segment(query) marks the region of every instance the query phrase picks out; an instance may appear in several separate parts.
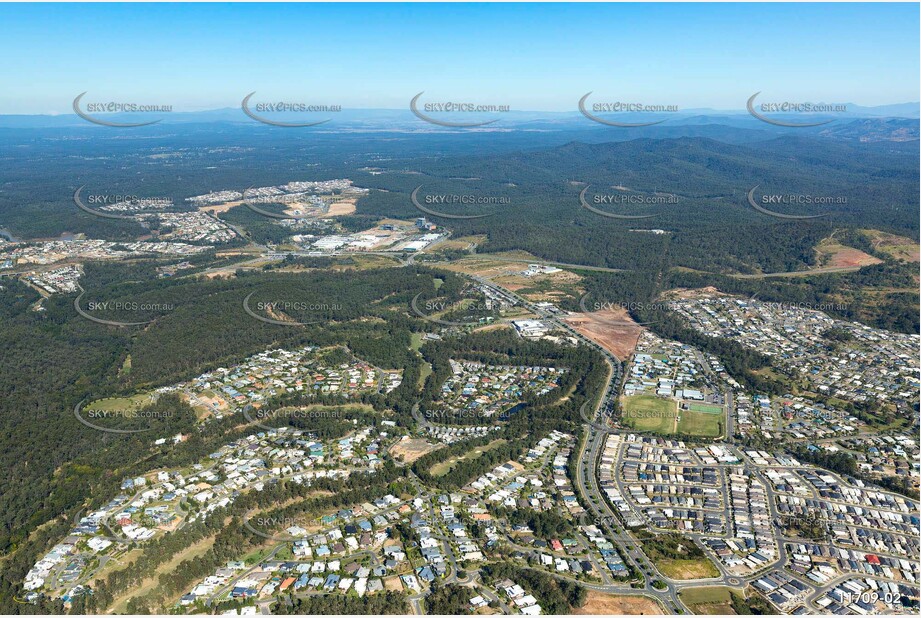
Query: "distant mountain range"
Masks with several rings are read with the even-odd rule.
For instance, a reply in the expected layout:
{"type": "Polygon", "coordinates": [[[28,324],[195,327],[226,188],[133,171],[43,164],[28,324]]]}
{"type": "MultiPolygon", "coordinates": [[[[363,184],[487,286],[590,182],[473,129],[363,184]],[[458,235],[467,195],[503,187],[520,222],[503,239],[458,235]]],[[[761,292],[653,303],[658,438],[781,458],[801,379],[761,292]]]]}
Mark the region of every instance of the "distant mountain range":
{"type": "MultiPolygon", "coordinates": [[[[472,123],[496,120],[493,124],[476,128],[448,128],[420,120],[408,107],[404,109],[344,109],[340,112],[300,114],[296,113],[262,114],[276,121],[288,122],[329,121],[320,126],[304,129],[341,132],[377,132],[381,131],[420,132],[476,131],[487,132],[518,130],[545,131],[602,128],[610,133],[623,132],[630,133],[642,128],[608,127],[592,121],[576,110],[564,112],[516,111],[487,114],[463,114],[463,121],[472,123]]],[[[714,124],[773,132],[781,129],[752,117],[745,109],[731,111],[699,108],[670,113],[625,113],[612,116],[598,115],[626,123],[637,123],[664,120],[660,128],[714,124]]],[[[831,125],[862,119],[918,120],[921,104],[914,102],[869,107],[846,103],[846,112],[823,114],[770,114],[772,118],[801,122],[807,117],[809,122],[832,120],[831,125]]],[[[215,110],[151,114],[97,114],[99,118],[114,122],[141,122],[159,119],[161,125],[183,123],[229,123],[260,126],[259,122],[250,118],[239,108],[224,108],[215,110]]],[[[0,128],[36,128],[91,127],[95,125],[74,114],[55,115],[0,115],[0,128]]],[[[875,128],[869,128],[880,139],[884,139],[875,128]]],[[[449,119],[456,122],[459,116],[453,115],[449,119]]],[[[917,121],[914,135],[917,140],[917,121]]],[[[449,117],[430,114],[445,119],[449,117]]]]}

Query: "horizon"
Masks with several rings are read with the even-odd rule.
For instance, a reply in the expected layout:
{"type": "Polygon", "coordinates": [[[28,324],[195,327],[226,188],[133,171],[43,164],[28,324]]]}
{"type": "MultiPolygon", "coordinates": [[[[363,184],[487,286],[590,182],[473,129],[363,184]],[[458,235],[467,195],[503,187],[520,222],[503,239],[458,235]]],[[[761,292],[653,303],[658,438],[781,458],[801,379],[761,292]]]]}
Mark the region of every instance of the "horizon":
{"type": "MultiPolygon", "coordinates": [[[[863,110],[871,110],[888,107],[909,106],[918,106],[921,114],[921,101],[897,101],[872,105],[866,105],[852,101],[818,101],[808,101],[818,105],[828,105],[837,104],[857,107],[863,110]]],[[[748,113],[744,106],[737,108],[716,108],[704,107],[681,109],[674,112],[674,116],[711,113],[716,114],[733,114],[744,115],[748,113]]],[[[205,114],[215,112],[232,111],[236,112],[241,111],[240,105],[224,105],[226,106],[201,109],[184,109],[172,110],[170,114],[205,114]]],[[[536,113],[562,115],[566,114],[579,115],[579,109],[575,105],[573,109],[554,110],[546,109],[512,109],[504,113],[513,114],[525,114],[536,113]]],[[[392,112],[412,112],[408,104],[404,107],[359,107],[343,106],[341,111],[392,112]]],[[[61,112],[33,113],[8,113],[0,112],[0,117],[21,116],[34,116],[55,118],[70,116],[80,117],[71,110],[61,112]]],[[[857,113],[848,111],[849,116],[857,113]]],[[[912,117],[898,116],[899,117],[913,119],[912,117]]],[[[628,115],[632,112],[622,112],[628,115]]]]}

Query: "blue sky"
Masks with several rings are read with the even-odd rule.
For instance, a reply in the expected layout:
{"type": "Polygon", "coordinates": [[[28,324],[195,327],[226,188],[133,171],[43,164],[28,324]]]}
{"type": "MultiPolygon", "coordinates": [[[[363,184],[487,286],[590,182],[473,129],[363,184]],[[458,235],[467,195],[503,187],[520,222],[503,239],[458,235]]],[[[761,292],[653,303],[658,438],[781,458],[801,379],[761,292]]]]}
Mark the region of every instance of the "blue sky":
{"type": "Polygon", "coordinates": [[[766,101],[828,101],[875,105],[919,100],[919,8],[918,4],[870,4],[465,4],[274,4],[40,4],[22,5],[0,4],[0,50],[3,60],[0,113],[68,113],[74,96],[88,90],[87,99],[173,105],[176,111],[235,107],[248,92],[257,91],[261,100],[288,100],[353,107],[405,108],[413,95],[424,89],[427,99],[510,105],[515,110],[573,111],[580,96],[591,90],[596,101],[631,101],[693,108],[742,109],[747,97],[759,90],[766,101]]]}

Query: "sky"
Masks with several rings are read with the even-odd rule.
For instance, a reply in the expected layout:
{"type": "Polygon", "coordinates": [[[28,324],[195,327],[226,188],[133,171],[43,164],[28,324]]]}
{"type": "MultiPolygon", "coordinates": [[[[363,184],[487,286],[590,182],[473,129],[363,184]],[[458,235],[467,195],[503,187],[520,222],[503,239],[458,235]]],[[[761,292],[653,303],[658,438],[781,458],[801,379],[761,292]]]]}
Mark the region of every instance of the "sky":
{"type": "Polygon", "coordinates": [[[759,101],[805,101],[878,105],[919,100],[919,4],[762,4],[0,4],[0,51],[4,81],[0,94],[0,114],[70,113],[73,98],[86,90],[88,100],[172,105],[175,112],[238,107],[243,96],[256,90],[259,99],[371,108],[406,109],[412,96],[425,90],[425,100],[507,105],[513,110],[574,111],[580,97],[591,90],[593,101],[625,101],[695,108],[742,110],[748,97],[761,90],[759,101]]]}

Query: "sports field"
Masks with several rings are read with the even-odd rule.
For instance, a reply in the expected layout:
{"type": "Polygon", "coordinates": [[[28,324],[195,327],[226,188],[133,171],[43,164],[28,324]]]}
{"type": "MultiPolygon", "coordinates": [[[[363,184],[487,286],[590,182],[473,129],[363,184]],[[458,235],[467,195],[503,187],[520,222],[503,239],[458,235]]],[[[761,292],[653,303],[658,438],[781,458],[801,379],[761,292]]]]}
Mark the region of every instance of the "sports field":
{"type": "Polygon", "coordinates": [[[689,410],[680,410],[676,401],[652,395],[636,395],[621,398],[622,420],[625,425],[638,431],[668,435],[679,434],[704,437],[718,437],[722,434],[724,419],[723,409],[718,406],[702,404],[689,404],[689,410]]]}
{"type": "Polygon", "coordinates": [[[678,433],[689,435],[705,437],[719,437],[722,432],[722,414],[711,413],[707,412],[700,412],[689,410],[681,410],[679,420],[677,425],[678,433]]]}
{"type": "Polygon", "coordinates": [[[666,434],[675,433],[675,419],[677,412],[677,401],[665,399],[651,395],[636,395],[628,397],[621,398],[622,419],[625,424],[638,431],[642,431],[666,434]]]}

